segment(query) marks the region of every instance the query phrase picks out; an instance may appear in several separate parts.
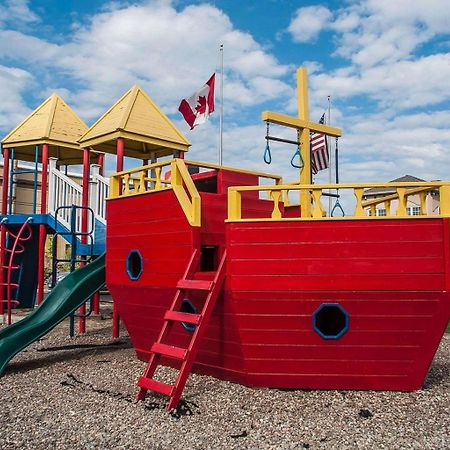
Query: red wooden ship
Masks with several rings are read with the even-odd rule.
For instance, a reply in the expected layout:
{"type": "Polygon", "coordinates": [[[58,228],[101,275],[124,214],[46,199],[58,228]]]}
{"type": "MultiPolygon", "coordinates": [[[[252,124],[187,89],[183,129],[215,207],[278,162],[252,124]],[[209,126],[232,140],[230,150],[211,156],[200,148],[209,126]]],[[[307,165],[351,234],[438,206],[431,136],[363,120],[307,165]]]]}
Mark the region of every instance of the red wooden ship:
{"type": "MultiPolygon", "coordinates": [[[[393,193],[368,202],[364,197],[367,188],[386,187],[386,184],[341,184],[337,186],[311,184],[309,167],[309,135],[312,130],[339,137],[339,129],[309,122],[307,114],[307,98],[305,94],[297,119],[273,113],[263,113],[264,120],[298,129],[306,166],[298,183],[284,184],[279,176],[186,161],[181,150],[176,150],[176,158],[112,175],[110,198],[107,203],[107,284],[139,358],[150,363],[139,381],[141,399],[149,389],[171,396],[171,407],[175,406],[190,370],[254,387],[331,389],[415,390],[421,387],[448,322],[450,307],[450,182],[388,184],[393,193]],[[330,188],[351,191],[355,198],[354,212],[346,217],[327,217],[321,203],[323,194],[330,188]],[[181,370],[174,387],[152,379],[157,364],[168,364],[181,370]],[[426,193],[431,191],[440,194],[440,211],[430,214],[425,210],[426,193]],[[420,199],[420,215],[407,215],[407,204],[414,194],[420,199]],[[380,203],[386,206],[386,216],[368,215],[380,203]],[[301,200],[297,206],[289,203],[289,194],[301,200]]],[[[299,71],[301,86],[306,87],[306,75],[299,71]]],[[[162,145],[153,147],[153,157],[158,156],[162,145]]]]}

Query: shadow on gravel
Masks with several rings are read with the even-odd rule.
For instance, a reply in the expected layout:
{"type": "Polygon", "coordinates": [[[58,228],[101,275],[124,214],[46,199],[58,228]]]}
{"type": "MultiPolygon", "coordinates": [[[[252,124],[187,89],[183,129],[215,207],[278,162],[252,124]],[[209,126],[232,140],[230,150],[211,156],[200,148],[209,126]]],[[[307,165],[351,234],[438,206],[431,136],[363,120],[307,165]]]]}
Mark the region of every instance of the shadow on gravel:
{"type": "MultiPolygon", "coordinates": [[[[135,397],[106,389],[99,388],[88,382],[86,382],[76,377],[70,373],[66,373],[67,379],[60,382],[61,386],[66,386],[72,388],[79,388],[86,391],[86,390],[94,392],[98,394],[107,396],[121,401],[125,401],[129,403],[138,403],[142,404],[144,409],[152,411],[157,410],[164,410],[167,402],[167,398],[159,397],[155,401],[147,402],[140,402],[135,399],[135,397]]],[[[198,405],[193,402],[181,399],[176,408],[168,413],[172,418],[177,419],[186,416],[192,416],[195,414],[200,414],[198,405]]]]}
{"type": "Polygon", "coordinates": [[[428,390],[438,386],[448,379],[450,378],[450,369],[448,365],[435,361],[434,360],[422,389],[428,390]]]}
{"type": "Polygon", "coordinates": [[[50,347],[46,349],[36,350],[39,352],[51,352],[53,354],[31,359],[24,361],[13,362],[8,365],[4,374],[20,373],[41,368],[50,366],[56,363],[67,361],[77,360],[86,355],[95,353],[97,355],[113,352],[120,350],[132,348],[131,342],[127,340],[125,341],[118,341],[107,344],[78,344],[58,347],[50,347]]]}

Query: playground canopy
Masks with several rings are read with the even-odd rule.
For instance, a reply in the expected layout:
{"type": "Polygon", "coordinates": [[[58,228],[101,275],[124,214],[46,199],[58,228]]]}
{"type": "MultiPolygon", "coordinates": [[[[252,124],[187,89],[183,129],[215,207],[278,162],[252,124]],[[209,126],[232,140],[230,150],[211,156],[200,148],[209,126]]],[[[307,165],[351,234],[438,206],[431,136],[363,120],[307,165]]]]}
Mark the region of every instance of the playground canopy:
{"type": "Polygon", "coordinates": [[[123,138],[126,143],[124,156],[142,159],[149,159],[172,155],[176,152],[186,152],[191,144],[151,99],[138,85],[135,85],[121,97],[79,140],[79,144],[83,147],[91,147],[98,151],[115,154],[117,138],[123,138]]]}

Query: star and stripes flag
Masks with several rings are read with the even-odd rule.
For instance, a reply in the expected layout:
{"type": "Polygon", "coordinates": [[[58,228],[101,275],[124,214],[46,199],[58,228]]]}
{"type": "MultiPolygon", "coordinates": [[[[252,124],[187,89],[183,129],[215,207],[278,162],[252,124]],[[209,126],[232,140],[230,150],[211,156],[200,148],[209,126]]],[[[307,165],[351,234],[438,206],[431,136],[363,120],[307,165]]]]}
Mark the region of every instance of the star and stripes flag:
{"type": "Polygon", "coordinates": [[[191,96],[182,100],[178,109],[181,113],[188,124],[191,130],[196,126],[204,123],[208,120],[209,116],[214,110],[214,99],[215,77],[215,72],[206,83],[196,92],[191,96]]]}
{"type": "MultiPolygon", "coordinates": [[[[329,167],[329,154],[328,149],[327,140],[325,135],[320,133],[315,132],[310,134],[311,160],[311,169],[313,174],[316,174],[320,171],[325,169],[329,167]]],[[[319,121],[320,125],[325,123],[325,112],[319,121]]]]}

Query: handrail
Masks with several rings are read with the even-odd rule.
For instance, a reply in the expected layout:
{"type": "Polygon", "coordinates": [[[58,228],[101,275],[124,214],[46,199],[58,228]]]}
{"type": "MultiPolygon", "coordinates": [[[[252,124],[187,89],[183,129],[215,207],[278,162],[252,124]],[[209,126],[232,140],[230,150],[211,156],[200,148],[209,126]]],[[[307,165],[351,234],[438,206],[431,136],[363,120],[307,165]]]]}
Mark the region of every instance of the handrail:
{"type": "MultiPolygon", "coordinates": [[[[363,207],[368,207],[389,201],[393,200],[398,199],[398,195],[399,194],[396,193],[392,194],[386,195],[382,197],[379,197],[368,200],[362,202],[363,207]]],[[[426,187],[422,187],[411,189],[407,191],[407,195],[411,195],[419,193],[430,190],[428,186],[426,187]]]]}
{"type": "MultiPolygon", "coordinates": [[[[82,187],[70,178],[61,172],[56,166],[57,158],[50,158],[49,169],[49,182],[48,213],[54,216],[59,207],[72,205],[82,207],[82,187]]],[[[99,170],[100,166],[94,164],[92,168],[93,173],[90,182],[89,208],[93,210],[95,218],[106,225],[106,198],[109,192],[109,180],[99,174],[99,170]]],[[[69,210],[64,209],[62,214],[57,217],[66,228],[70,229],[71,225],[71,219],[69,210]]],[[[81,213],[78,211],[76,215],[76,231],[81,233],[81,213]]]]}
{"type": "Polygon", "coordinates": [[[116,173],[110,177],[110,192],[108,200],[118,198],[171,189],[173,190],[189,222],[193,226],[200,226],[201,222],[201,198],[189,173],[184,160],[180,159],[173,159],[167,161],[151,164],[137,168],[116,173]],[[170,168],[170,178],[164,180],[162,168],[170,168]],[[150,171],[151,176],[147,176],[150,171]]]}
{"type": "Polygon", "coordinates": [[[190,224],[199,227],[201,224],[201,199],[197,189],[189,173],[184,161],[180,159],[175,159],[171,164],[171,183],[175,194],[190,224]]]}
{"type": "Polygon", "coordinates": [[[375,219],[398,218],[410,218],[407,213],[407,204],[408,196],[420,191],[422,193],[432,190],[439,190],[440,196],[440,213],[435,215],[427,215],[424,204],[426,195],[421,195],[421,214],[413,217],[450,217],[450,182],[400,182],[398,183],[385,183],[355,184],[345,183],[337,185],[330,184],[312,185],[287,184],[271,186],[237,186],[228,188],[228,221],[256,221],[279,220],[293,221],[298,220],[342,220],[342,217],[325,217],[323,207],[321,203],[322,194],[324,190],[337,189],[341,192],[347,189],[352,191],[356,199],[356,204],[353,214],[347,215],[346,220],[371,218],[375,219]],[[362,198],[367,188],[384,188],[388,187],[396,190],[396,195],[400,201],[396,213],[392,214],[388,210],[386,216],[369,216],[363,204],[362,198]],[[241,193],[250,191],[258,191],[267,192],[274,205],[270,218],[260,218],[248,219],[242,218],[241,193]],[[283,218],[280,206],[283,202],[283,198],[287,198],[290,191],[306,192],[310,197],[312,206],[310,215],[297,218],[283,218]]]}
{"type": "MultiPolygon", "coordinates": [[[[54,216],[59,207],[67,205],[72,205],[81,206],[82,202],[82,187],[69,178],[56,168],[56,158],[50,158],[49,181],[48,213],[54,216]]],[[[59,215],[58,219],[67,229],[71,228],[70,210],[64,210],[63,214],[59,215]]],[[[77,215],[76,225],[77,231],[81,231],[81,213],[77,215]]]]}
{"type": "Polygon", "coordinates": [[[99,174],[99,166],[93,164],[93,172],[91,182],[91,186],[89,198],[89,202],[90,206],[94,212],[95,218],[101,222],[106,225],[106,199],[109,194],[109,179],[104,177],[99,174]]]}

